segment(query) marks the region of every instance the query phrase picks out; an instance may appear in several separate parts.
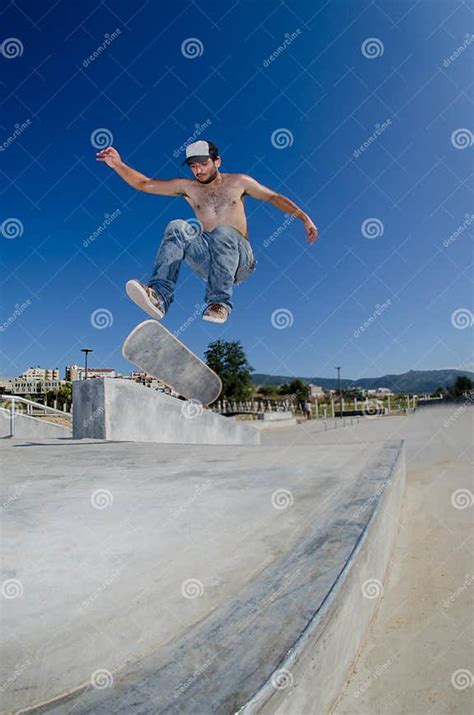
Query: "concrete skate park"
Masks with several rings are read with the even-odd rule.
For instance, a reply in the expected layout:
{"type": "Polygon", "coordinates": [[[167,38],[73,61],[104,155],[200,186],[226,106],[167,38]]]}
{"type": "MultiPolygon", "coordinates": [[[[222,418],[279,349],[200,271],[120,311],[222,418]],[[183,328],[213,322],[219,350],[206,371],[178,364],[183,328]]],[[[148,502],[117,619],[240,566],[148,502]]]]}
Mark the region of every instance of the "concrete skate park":
{"type": "MultiPolygon", "coordinates": [[[[338,420],[267,425],[264,430],[214,414],[195,405],[147,390],[146,415],[116,380],[92,380],[75,388],[73,432],[55,426],[50,436],[26,417],[18,421],[14,437],[7,437],[8,412],[3,409],[3,540],[6,547],[2,577],[4,634],[1,659],[2,713],[282,713],[427,712],[424,696],[434,712],[467,712],[469,693],[449,687],[451,663],[445,692],[439,685],[435,702],[423,672],[410,667],[412,693],[400,693],[400,669],[404,665],[403,631],[381,634],[379,660],[389,652],[393,663],[370,687],[363,687],[371,673],[369,644],[375,629],[382,627],[391,598],[400,606],[398,591],[404,579],[392,580],[406,565],[398,547],[401,539],[409,540],[427,495],[417,493],[421,473],[425,488],[439,495],[432,516],[465,535],[469,510],[452,508],[451,492],[468,488],[472,406],[423,408],[402,416],[372,416],[358,421],[338,420]],[[414,488],[415,516],[407,523],[408,496],[414,488]],[[392,654],[401,651],[398,666],[392,654]]],[[[445,582],[431,596],[443,602],[460,584],[454,563],[445,567],[445,582]]],[[[411,654],[424,644],[424,633],[410,647],[411,654]]],[[[431,613],[433,631],[444,616],[431,613]]],[[[438,559],[449,546],[437,540],[438,559]]]]}

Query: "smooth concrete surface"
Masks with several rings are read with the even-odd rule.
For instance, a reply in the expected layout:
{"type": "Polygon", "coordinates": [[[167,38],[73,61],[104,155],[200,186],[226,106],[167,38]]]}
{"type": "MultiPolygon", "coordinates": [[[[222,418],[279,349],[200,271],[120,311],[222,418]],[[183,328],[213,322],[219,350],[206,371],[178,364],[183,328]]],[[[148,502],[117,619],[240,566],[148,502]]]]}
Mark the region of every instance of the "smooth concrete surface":
{"type": "MultiPolygon", "coordinates": [[[[71,428],[38,418],[16,412],[14,416],[14,435],[19,438],[30,439],[56,437],[71,437],[72,433],[71,428]]],[[[10,409],[0,408],[0,438],[4,438],[9,437],[11,433],[10,409]]]]}
{"type": "MultiPolygon", "coordinates": [[[[310,443],[234,447],[99,442],[94,440],[19,441],[0,444],[6,465],[2,501],[5,545],[3,583],[12,579],[19,595],[6,601],[0,682],[9,684],[2,693],[5,712],[34,707],[35,713],[231,713],[259,694],[259,708],[291,693],[273,689],[269,701],[268,682],[311,626],[313,633],[300,651],[302,696],[315,659],[331,693],[338,683],[325,665],[325,646],[319,654],[322,630],[316,626],[334,623],[334,609],[342,607],[350,563],[377,521],[378,505],[387,504],[389,527],[378,535],[382,542],[372,556],[364,555],[363,573],[383,579],[383,564],[394,525],[396,494],[404,487],[400,441],[359,441],[340,445],[310,443]]],[[[351,604],[345,606],[344,623],[352,640],[358,637],[376,603],[359,604],[363,611],[356,627],[351,604]]],[[[353,645],[339,629],[335,631],[340,653],[346,660],[353,645]]],[[[337,656],[338,645],[333,643],[330,667],[337,656]]],[[[301,426],[293,428],[293,439],[301,433],[301,426]]]]}
{"type": "Polygon", "coordinates": [[[74,439],[91,438],[116,441],[222,445],[259,444],[261,434],[251,427],[234,421],[205,409],[199,402],[181,400],[148,388],[133,381],[119,378],[99,378],[73,382],[73,435],[74,439]]]}
{"type": "Polygon", "coordinates": [[[474,425],[474,407],[452,404],[419,408],[406,425],[392,430],[392,439],[406,434],[407,486],[401,517],[400,532],[394,548],[392,569],[386,584],[378,612],[333,715],[366,715],[371,712],[392,715],[471,715],[474,711],[474,689],[471,682],[474,669],[474,571],[473,563],[474,425]]]}
{"type": "Polygon", "coordinates": [[[294,416],[293,412],[289,411],[282,411],[280,412],[265,412],[261,415],[261,419],[265,421],[271,421],[271,422],[275,421],[288,420],[293,418],[294,416]]]}

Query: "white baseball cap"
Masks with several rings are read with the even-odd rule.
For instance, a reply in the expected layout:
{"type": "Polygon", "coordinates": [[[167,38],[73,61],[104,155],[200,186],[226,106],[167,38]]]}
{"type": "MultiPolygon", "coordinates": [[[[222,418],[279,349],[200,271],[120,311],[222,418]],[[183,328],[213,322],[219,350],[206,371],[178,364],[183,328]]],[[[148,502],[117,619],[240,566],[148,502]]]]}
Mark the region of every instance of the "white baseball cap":
{"type": "Polygon", "coordinates": [[[210,157],[210,153],[209,142],[202,140],[189,144],[186,148],[186,158],[181,164],[187,163],[189,159],[200,161],[206,161],[210,157]]]}

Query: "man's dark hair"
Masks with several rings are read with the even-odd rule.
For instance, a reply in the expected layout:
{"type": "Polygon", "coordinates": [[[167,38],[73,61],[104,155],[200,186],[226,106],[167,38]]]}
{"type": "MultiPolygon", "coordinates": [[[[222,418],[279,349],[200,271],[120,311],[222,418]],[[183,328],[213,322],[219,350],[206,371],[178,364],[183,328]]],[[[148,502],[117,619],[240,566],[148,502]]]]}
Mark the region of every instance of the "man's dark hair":
{"type": "Polygon", "coordinates": [[[209,146],[209,152],[210,158],[214,161],[216,160],[219,154],[218,147],[212,142],[208,140],[206,140],[209,146]]]}

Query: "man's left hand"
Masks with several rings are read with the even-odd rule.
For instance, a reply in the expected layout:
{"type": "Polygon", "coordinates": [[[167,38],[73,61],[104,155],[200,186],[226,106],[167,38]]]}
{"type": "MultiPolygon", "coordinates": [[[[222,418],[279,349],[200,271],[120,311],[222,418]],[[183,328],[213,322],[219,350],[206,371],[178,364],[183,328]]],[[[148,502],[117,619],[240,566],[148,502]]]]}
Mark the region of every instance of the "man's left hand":
{"type": "Polygon", "coordinates": [[[318,238],[318,230],[315,224],[309,219],[304,222],[304,226],[307,233],[307,241],[312,245],[318,238]]]}

